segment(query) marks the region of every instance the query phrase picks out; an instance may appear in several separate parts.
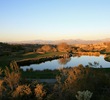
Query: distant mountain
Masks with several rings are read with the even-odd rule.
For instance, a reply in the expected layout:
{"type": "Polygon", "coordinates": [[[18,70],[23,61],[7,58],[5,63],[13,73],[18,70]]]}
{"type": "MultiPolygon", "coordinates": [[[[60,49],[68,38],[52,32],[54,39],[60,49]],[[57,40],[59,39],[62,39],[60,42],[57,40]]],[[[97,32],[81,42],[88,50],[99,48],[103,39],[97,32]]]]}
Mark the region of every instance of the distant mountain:
{"type": "Polygon", "coordinates": [[[18,43],[22,44],[20,43],[25,44],[58,44],[64,42],[66,42],[68,44],[91,44],[105,42],[110,42],[110,38],[105,38],[107,39],[95,40],[85,40],[77,39],[73,40],[75,39],[71,39],[65,40],[67,39],[59,40],[33,40],[27,41],[15,42],[13,43],[18,43]]]}

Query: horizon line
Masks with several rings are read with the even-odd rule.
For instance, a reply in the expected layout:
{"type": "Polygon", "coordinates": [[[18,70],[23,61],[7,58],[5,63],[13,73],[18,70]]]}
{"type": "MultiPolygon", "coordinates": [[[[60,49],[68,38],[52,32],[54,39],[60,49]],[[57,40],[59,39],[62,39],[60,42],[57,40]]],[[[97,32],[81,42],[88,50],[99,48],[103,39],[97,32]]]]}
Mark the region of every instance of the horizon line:
{"type": "Polygon", "coordinates": [[[76,40],[89,41],[97,41],[109,39],[109,36],[108,38],[96,39],[83,39],[79,38],[75,39],[57,39],[59,40],[55,39],[57,40],[50,39],[46,40],[48,39],[39,39],[27,40],[15,41],[0,41],[0,42],[7,43],[17,43],[24,42],[28,42],[41,41],[65,41],[72,40],[76,40]]]}

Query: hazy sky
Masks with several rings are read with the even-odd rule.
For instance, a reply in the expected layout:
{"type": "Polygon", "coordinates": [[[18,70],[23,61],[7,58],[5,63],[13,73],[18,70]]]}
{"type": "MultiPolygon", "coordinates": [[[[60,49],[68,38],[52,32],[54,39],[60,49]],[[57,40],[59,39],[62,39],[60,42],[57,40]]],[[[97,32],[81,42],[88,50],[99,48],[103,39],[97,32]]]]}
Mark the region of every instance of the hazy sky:
{"type": "Polygon", "coordinates": [[[85,40],[91,39],[95,39],[110,38],[110,0],[0,0],[0,41],[15,41],[32,40],[41,39],[46,40],[71,39],[87,39],[85,40]]]}

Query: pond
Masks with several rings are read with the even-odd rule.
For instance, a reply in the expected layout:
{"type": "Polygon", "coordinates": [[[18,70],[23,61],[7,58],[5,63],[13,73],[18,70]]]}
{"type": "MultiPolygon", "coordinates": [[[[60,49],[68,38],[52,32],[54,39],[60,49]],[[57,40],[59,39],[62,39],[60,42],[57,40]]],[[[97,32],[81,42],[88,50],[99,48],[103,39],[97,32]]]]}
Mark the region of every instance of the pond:
{"type": "Polygon", "coordinates": [[[105,61],[104,59],[104,55],[96,56],[86,56],[82,55],[84,56],[78,56],[67,58],[61,58],[56,60],[48,61],[38,64],[32,64],[28,66],[21,66],[20,68],[24,70],[25,72],[26,70],[26,69],[41,70],[47,69],[52,70],[62,68],[78,66],[80,64],[85,65],[83,66],[90,65],[90,66],[94,65],[94,67],[99,67],[106,68],[110,67],[110,62],[105,61]]]}

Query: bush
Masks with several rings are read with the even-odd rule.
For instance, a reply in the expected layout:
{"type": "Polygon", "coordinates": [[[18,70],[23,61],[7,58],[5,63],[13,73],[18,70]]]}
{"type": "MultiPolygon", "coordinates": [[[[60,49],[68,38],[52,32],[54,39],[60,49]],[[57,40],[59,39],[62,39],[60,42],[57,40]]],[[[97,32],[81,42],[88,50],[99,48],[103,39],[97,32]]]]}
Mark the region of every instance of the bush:
{"type": "Polygon", "coordinates": [[[87,90],[85,91],[78,91],[77,94],[79,95],[76,95],[77,100],[90,100],[90,98],[91,98],[93,93],[87,90]]]}

